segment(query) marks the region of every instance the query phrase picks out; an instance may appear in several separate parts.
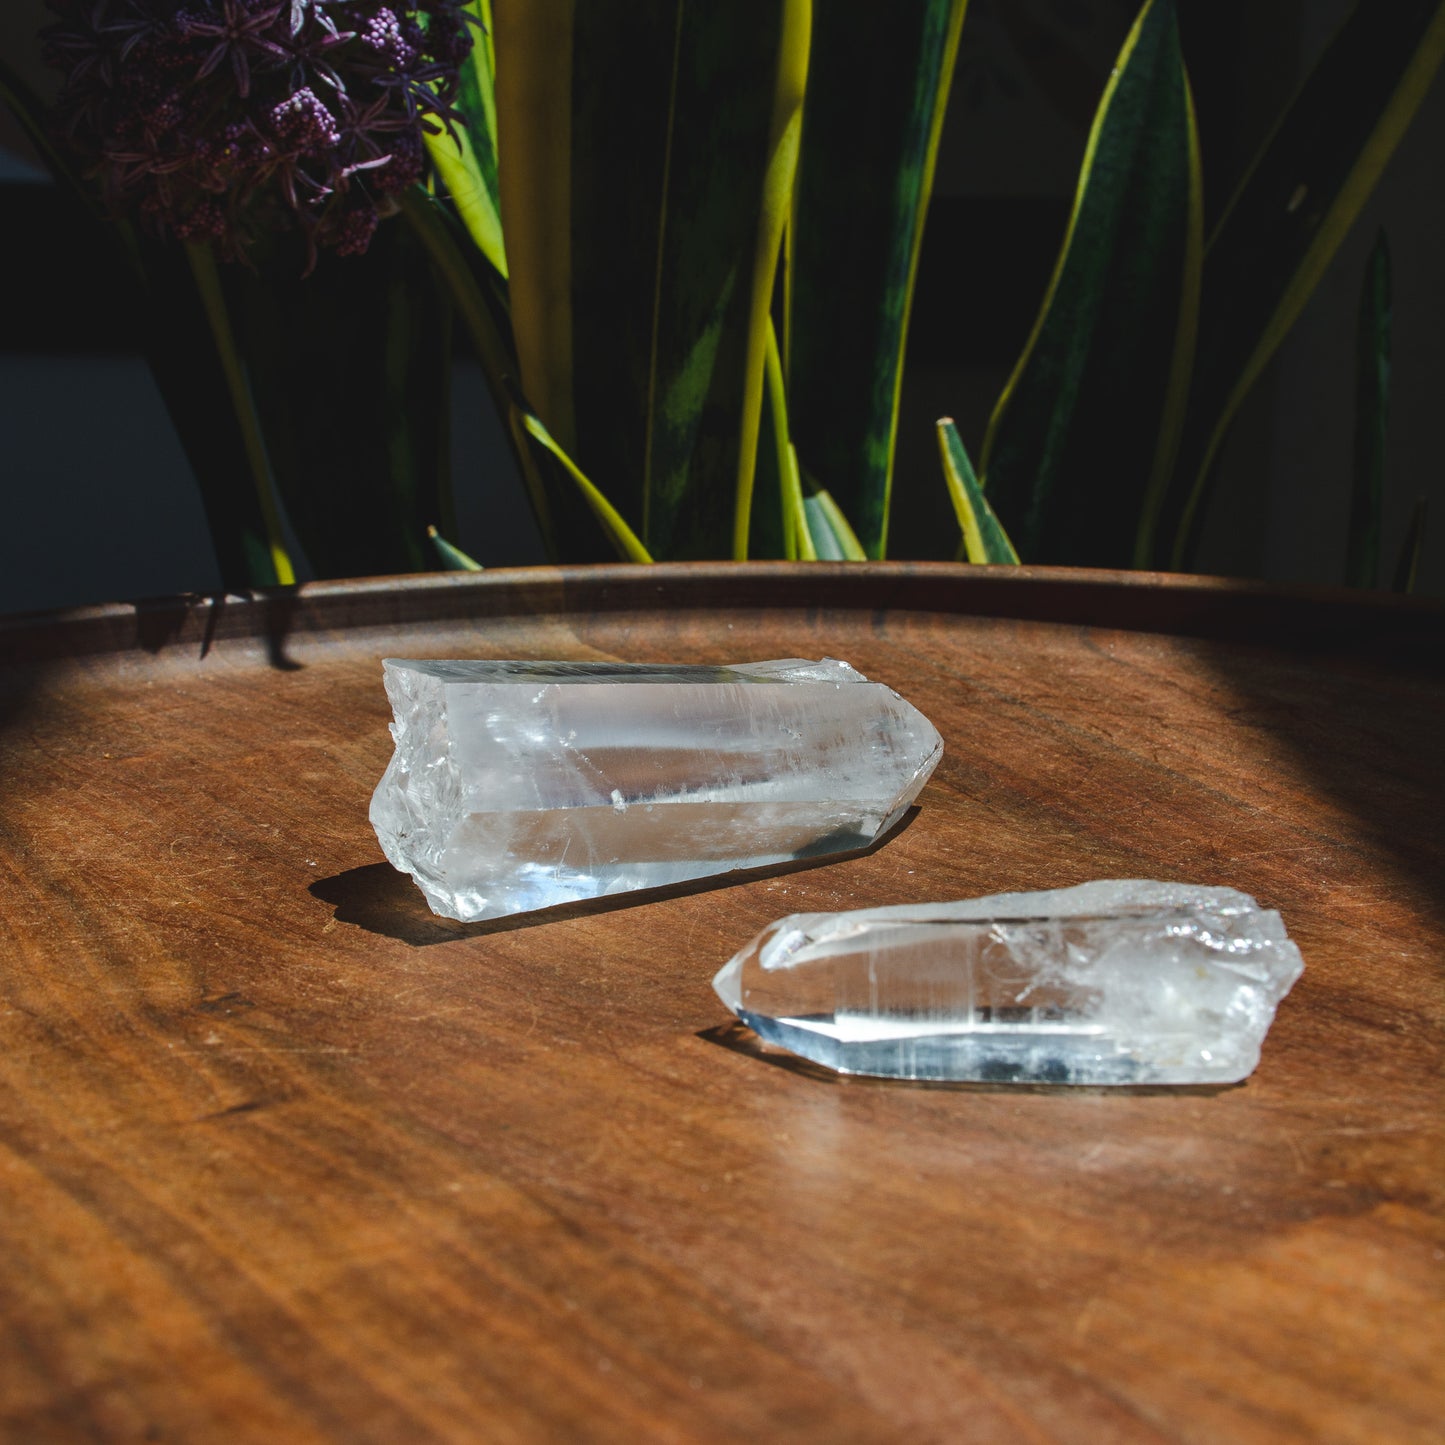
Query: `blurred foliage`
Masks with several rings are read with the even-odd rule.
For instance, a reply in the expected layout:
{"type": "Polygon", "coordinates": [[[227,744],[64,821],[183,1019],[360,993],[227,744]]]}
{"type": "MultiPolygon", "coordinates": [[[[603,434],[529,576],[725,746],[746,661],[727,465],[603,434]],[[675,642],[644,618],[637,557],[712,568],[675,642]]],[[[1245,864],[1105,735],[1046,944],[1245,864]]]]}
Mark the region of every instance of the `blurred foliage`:
{"type": "MultiPolygon", "coordinates": [[[[341,575],[472,563],[443,536],[456,534],[449,484],[450,327],[459,326],[481,362],[547,548],[557,560],[887,556],[890,520],[921,499],[894,483],[900,392],[920,247],[966,0],[883,7],[852,0],[765,0],[706,8],[665,0],[468,0],[475,38],[454,98],[466,124],[425,134],[433,171],[359,259],[325,259],[305,281],[284,243],[260,247],[251,270],[217,266],[205,246],[164,245],[95,218],[90,188],[49,144],[35,99],[7,72],[0,83],[77,199],[76,219],[125,257],[155,324],[146,346],[201,484],[228,585],[289,581],[297,543],[314,574],[341,575]]],[[[1174,0],[1146,0],[1100,97],[1038,40],[1036,17],[1010,12],[1018,45],[1032,47],[1060,107],[1094,112],[1068,225],[1037,319],[994,409],[975,467],[953,423],[939,423],[940,478],[958,523],[957,554],[972,561],[1188,567],[1193,556],[1221,442],[1240,403],[1304,306],[1417,108],[1445,53],[1445,0],[1359,4],[1292,99],[1208,236],[1199,135],[1174,0]]],[[[1389,332],[1388,257],[1372,260],[1360,317],[1358,423],[1348,580],[1377,580],[1389,332]]],[[[955,318],[959,356],[969,354],[968,315],[955,318]]]]}

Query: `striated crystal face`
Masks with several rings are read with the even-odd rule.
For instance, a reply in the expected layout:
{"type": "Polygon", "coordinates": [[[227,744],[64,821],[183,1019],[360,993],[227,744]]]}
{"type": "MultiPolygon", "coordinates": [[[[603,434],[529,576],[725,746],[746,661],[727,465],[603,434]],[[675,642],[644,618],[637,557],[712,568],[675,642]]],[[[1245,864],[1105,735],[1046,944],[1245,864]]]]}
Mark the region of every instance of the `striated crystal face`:
{"type": "Polygon", "coordinates": [[[388,860],[413,876],[436,913],[471,921],[863,846],[887,830],[915,798],[939,760],[942,739],[926,718],[889,688],[869,681],[844,662],[791,660],[713,667],[636,664],[503,661],[388,661],[383,672],[394,715],[395,753],[372,799],[370,817],[388,860]]]}
{"type": "Polygon", "coordinates": [[[840,1072],[910,1079],[1092,1085],[1229,1083],[1251,1074],[1278,1003],[1301,974],[1304,965],[1279,916],[1233,889],[1130,880],[1093,882],[1066,890],[998,895],[953,903],[899,906],[831,914],[791,915],[765,929],[718,972],[713,985],[724,1003],[763,1039],[840,1072]]]}

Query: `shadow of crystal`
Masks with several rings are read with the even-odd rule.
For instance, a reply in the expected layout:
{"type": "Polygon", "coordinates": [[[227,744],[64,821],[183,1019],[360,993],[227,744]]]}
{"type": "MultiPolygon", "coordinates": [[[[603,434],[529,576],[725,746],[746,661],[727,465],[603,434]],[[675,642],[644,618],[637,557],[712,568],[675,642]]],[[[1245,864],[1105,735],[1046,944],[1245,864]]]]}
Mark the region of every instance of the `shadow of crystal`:
{"type": "Polygon", "coordinates": [[[1247,1080],[1224,1084],[1182,1085],[1087,1085],[1028,1082],[905,1079],[841,1073],[765,1043],[758,1035],[737,1020],[698,1031],[695,1035],[699,1040],[817,1083],[854,1088],[919,1089],[991,1094],[1120,1097],[1173,1096],[1210,1097],[1230,1093],[1245,1086],[1247,1080]]]}
{"type": "MultiPolygon", "coordinates": [[[[739,869],[663,886],[571,902],[476,923],[465,923],[433,914],[410,877],[384,862],[353,868],[310,884],[309,893],[333,907],[335,920],[418,947],[496,934],[668,900],[773,878],[872,855],[909,827],[921,809],[913,805],[883,834],[864,846],[843,847],[857,836],[819,839],[798,859],[751,869],[739,869]]],[[[726,946],[720,944],[719,961],[726,946]]]]}

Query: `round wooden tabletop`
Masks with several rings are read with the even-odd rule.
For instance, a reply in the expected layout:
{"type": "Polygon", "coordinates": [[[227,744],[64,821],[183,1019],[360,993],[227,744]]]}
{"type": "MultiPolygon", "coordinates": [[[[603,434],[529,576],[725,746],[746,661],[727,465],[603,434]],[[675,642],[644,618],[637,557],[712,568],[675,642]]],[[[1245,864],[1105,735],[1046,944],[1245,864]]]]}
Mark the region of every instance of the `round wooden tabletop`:
{"type": "Polygon", "coordinates": [[[959,567],[711,565],[533,571],[312,586],[270,598],[166,601],[0,625],[0,1438],[29,1441],[1002,1441],[1433,1441],[1445,1416],[1441,1108],[1445,869],[1442,865],[1442,610],[1189,579],[959,567]],[[391,750],[379,660],[385,655],[713,662],[835,655],[900,691],[940,728],[946,754],[904,827],[866,854],[474,926],[439,919],[379,855],[366,806],[391,750]],[[922,1087],[835,1077],[767,1050],[722,1010],[709,979],[737,947],[779,914],[964,897],[1116,876],[1232,884],[1281,911],[1307,962],[1247,1083],[1215,1091],[922,1087]]]}

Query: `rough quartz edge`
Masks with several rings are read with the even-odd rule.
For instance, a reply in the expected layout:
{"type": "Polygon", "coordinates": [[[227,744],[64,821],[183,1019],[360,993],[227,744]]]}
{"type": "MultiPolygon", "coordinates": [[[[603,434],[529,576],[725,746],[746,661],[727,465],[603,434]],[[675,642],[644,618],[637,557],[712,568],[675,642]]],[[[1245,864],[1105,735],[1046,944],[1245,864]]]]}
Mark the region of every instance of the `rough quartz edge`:
{"type": "Polygon", "coordinates": [[[760,952],[759,965],[767,972],[810,963],[809,947],[825,940],[841,940],[871,924],[1065,921],[1072,918],[1123,917],[1168,910],[1224,918],[1253,917],[1262,936],[1256,955],[1263,954],[1271,963],[1268,982],[1276,1004],[1302,975],[1304,964],[1298,948],[1289,937],[1279,912],[1261,907],[1251,895],[1223,885],[1195,885],[1149,880],[1097,880],[1065,889],[1006,893],[945,903],[896,905],[831,913],[795,914],[773,921],[734,956],[741,961],[768,938],[760,952]]]}
{"type": "Polygon", "coordinates": [[[383,659],[384,677],[404,672],[448,683],[531,686],[546,682],[574,685],[613,684],[631,679],[638,682],[687,682],[691,673],[699,683],[710,673],[718,681],[748,681],[760,683],[831,682],[838,684],[869,684],[869,679],[843,660],[827,657],[817,660],[793,658],[751,663],[708,665],[627,663],[606,661],[487,659],[383,659]]]}
{"type": "Polygon", "coordinates": [[[1196,885],[1148,880],[1096,880],[1064,889],[1004,893],[941,903],[912,903],[834,913],[798,914],[777,921],[807,931],[834,921],[860,922],[883,921],[911,922],[1057,919],[1170,908],[1206,908],[1229,918],[1248,912],[1268,914],[1250,894],[1222,885],[1196,885]]]}
{"type": "Polygon", "coordinates": [[[396,747],[373,794],[368,814],[384,854],[394,867],[411,875],[436,913],[451,917],[450,891],[426,868],[426,859],[435,859],[463,809],[464,790],[445,738],[444,679],[415,669],[384,664],[384,682],[395,720],[388,727],[396,747]],[[406,826],[400,829],[393,826],[396,812],[402,813],[406,826]]]}
{"type": "MultiPolygon", "coordinates": [[[[746,964],[755,955],[764,970],[783,970],[809,961],[807,944],[844,937],[871,924],[1012,922],[1134,916],[1142,912],[1172,911],[1227,918],[1253,916],[1261,936],[1252,958],[1266,962],[1262,975],[1241,974],[1239,988],[1255,990],[1263,1007],[1260,1032],[1238,1040],[1238,1067],[1222,1072],[1162,1076],[1148,1064],[1131,1073],[1086,1078],[1022,1076],[1021,1082],[1097,1086],[1147,1084],[1165,1087],[1238,1083],[1253,1074],[1279,1005],[1304,972],[1304,961],[1277,911],[1261,908],[1252,896],[1227,886],[1192,885],[1144,880],[1100,880],[1066,889],[1002,894],[941,904],[908,904],[842,912],[787,915],[766,926],[717,971],[712,987],[725,1006],[763,1039],[841,1073],[972,1082],[1014,1082],[1004,1075],[883,1072],[851,1062],[856,1052],[821,1031],[813,1038],[797,1021],[757,1014],[743,1004],[742,978],[746,964]]],[[[1003,1035],[980,1047],[1001,1058],[1010,1048],[1025,1056],[1036,1045],[1024,1034],[1013,1040],[1003,1035]]],[[[1227,950],[1221,951],[1220,967],[1231,968],[1227,950]]]]}
{"type": "MultiPolygon", "coordinates": [[[[522,670],[534,664],[526,660],[461,660],[384,658],[382,675],[395,718],[389,729],[396,746],[372,798],[369,815],[383,853],[395,868],[412,876],[434,913],[466,922],[506,913],[458,911],[456,887],[430,872],[417,857],[438,859],[465,809],[465,789],[451,760],[445,732],[446,688],[455,683],[535,685],[548,679],[522,670]],[[411,826],[398,831],[389,814],[400,810],[411,826]],[[440,811],[425,807],[427,793],[448,803],[440,811]],[[429,775],[426,786],[414,788],[410,780],[419,772],[429,775]],[[519,671],[507,677],[508,667],[519,671]]],[[[826,657],[816,660],[793,658],[699,667],[690,671],[718,674],[718,682],[743,680],[770,683],[805,682],[877,687],[898,701],[934,739],[929,755],[895,795],[870,841],[875,842],[890,830],[920,793],[942,757],[943,741],[933,724],[917,707],[887,685],[873,681],[841,659],[826,657]]],[[[560,673],[552,682],[574,683],[587,681],[586,674],[560,673]]],[[[646,674],[655,665],[600,663],[599,667],[627,667],[646,674]]],[[[684,681],[681,675],[656,676],[658,682],[684,681]]],[[[598,673],[594,682],[616,681],[617,677],[598,673]]],[[[738,869],[722,869],[716,877],[738,869]]]]}

